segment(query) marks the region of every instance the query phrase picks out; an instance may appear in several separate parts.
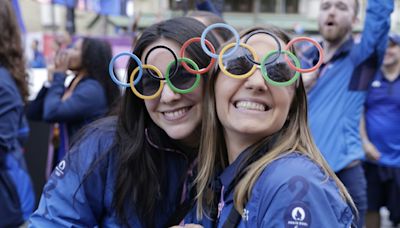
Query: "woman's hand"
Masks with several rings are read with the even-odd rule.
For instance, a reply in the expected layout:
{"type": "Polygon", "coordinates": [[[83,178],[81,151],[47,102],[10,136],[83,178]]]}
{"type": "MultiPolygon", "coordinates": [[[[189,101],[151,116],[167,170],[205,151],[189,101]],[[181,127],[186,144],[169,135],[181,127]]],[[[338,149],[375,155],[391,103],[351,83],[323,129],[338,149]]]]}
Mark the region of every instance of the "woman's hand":
{"type": "Polygon", "coordinates": [[[56,56],[55,57],[54,66],[55,64],[54,71],[57,72],[65,72],[68,70],[69,62],[69,55],[67,50],[63,50],[59,52],[58,52],[56,56]]]}

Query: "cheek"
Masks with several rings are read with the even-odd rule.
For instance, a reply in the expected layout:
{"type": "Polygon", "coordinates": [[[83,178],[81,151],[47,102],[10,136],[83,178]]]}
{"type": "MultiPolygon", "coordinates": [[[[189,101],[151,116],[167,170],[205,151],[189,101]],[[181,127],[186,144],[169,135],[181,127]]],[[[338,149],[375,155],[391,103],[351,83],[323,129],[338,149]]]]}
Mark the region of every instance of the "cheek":
{"type": "Polygon", "coordinates": [[[155,111],[159,102],[158,99],[154,99],[150,100],[146,100],[144,101],[145,105],[145,106],[147,110],[150,114],[155,111]]]}
{"type": "Polygon", "coordinates": [[[271,90],[276,90],[272,93],[276,104],[277,105],[279,106],[281,110],[285,111],[285,112],[289,110],[293,99],[294,93],[294,88],[274,88],[271,90]]]}

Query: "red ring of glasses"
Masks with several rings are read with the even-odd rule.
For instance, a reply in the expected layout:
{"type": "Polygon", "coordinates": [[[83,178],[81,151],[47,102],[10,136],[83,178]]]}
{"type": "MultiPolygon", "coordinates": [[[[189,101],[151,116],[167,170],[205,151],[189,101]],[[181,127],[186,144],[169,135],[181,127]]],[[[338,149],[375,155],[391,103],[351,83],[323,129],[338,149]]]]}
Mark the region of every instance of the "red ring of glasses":
{"type": "Polygon", "coordinates": [[[307,37],[298,37],[293,39],[286,45],[285,50],[287,50],[288,51],[290,46],[292,46],[295,42],[302,41],[306,41],[310,42],[315,45],[319,52],[319,60],[316,65],[310,68],[306,69],[296,68],[298,67],[294,66],[292,62],[288,60],[287,54],[286,56],[285,54],[285,59],[289,66],[289,67],[298,72],[302,73],[306,73],[314,71],[320,67],[322,65],[324,57],[323,50],[320,44],[316,41],[311,38],[307,37]]]}
{"type": "MultiPolygon", "coordinates": [[[[187,65],[188,64],[182,61],[181,63],[184,68],[190,73],[195,74],[203,74],[207,72],[212,68],[215,63],[216,59],[212,58],[211,59],[210,64],[205,68],[198,70],[194,70],[187,65]]],[[[194,37],[186,41],[182,46],[180,52],[180,57],[183,58],[184,58],[184,54],[187,47],[191,44],[195,42],[200,42],[202,38],[198,37],[194,37]]],[[[205,38],[205,43],[213,54],[217,53],[216,52],[215,49],[211,43],[207,40],[205,38]]]]}

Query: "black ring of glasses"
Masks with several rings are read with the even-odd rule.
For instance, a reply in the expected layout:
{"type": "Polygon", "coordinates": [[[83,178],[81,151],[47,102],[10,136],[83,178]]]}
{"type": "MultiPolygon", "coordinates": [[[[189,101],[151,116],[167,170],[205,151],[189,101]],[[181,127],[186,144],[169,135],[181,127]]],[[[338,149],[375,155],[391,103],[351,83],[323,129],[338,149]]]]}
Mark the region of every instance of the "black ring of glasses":
{"type": "MultiPolygon", "coordinates": [[[[277,37],[273,34],[265,30],[257,30],[248,34],[244,41],[244,42],[246,45],[248,41],[253,35],[258,34],[265,34],[270,36],[274,39],[277,44],[278,48],[278,53],[275,58],[270,61],[266,62],[265,65],[269,65],[273,63],[280,57],[281,53],[281,45],[277,37]]],[[[246,59],[253,63],[253,64],[260,65],[261,65],[261,63],[256,61],[251,57],[247,55],[245,55],[246,59]]]]}
{"type": "MultiPolygon", "coordinates": [[[[174,51],[170,48],[166,46],[162,45],[158,45],[151,48],[146,55],[144,60],[144,64],[147,64],[147,61],[149,56],[151,52],[158,48],[163,48],[167,50],[173,55],[175,62],[175,67],[174,71],[170,77],[168,78],[171,78],[175,76],[178,70],[178,60],[177,56],[174,51]]],[[[166,78],[161,78],[154,74],[151,70],[147,69],[145,69],[150,75],[153,78],[159,80],[166,80],[166,78]]]]}

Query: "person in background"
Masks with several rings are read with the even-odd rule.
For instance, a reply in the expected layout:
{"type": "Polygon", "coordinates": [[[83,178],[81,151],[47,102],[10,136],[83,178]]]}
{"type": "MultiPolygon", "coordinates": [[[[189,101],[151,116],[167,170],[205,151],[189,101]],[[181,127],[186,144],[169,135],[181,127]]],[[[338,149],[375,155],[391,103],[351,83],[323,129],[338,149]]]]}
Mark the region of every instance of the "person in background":
{"type": "Polygon", "coordinates": [[[31,46],[33,53],[33,57],[31,61],[30,62],[30,67],[33,68],[45,68],[46,66],[45,58],[43,54],[39,49],[39,41],[35,39],[35,40],[32,41],[32,45],[31,46]]]}
{"type": "Polygon", "coordinates": [[[202,11],[207,11],[216,15],[220,17],[222,17],[222,12],[215,7],[215,6],[211,0],[195,0],[196,8],[197,10],[202,11]]]}
{"type": "MultiPolygon", "coordinates": [[[[364,156],[359,130],[360,119],[368,87],[375,73],[379,69],[383,59],[390,25],[390,15],[393,11],[394,5],[394,0],[368,0],[362,37],[359,43],[355,43],[352,36],[352,31],[358,20],[359,0],[320,0],[320,13],[318,18],[319,30],[323,40],[321,45],[324,51],[323,65],[315,72],[303,74],[303,78],[308,89],[309,116],[311,132],[319,149],[333,170],[346,187],[353,199],[359,212],[357,227],[363,227],[367,205],[366,182],[361,160],[364,156]]],[[[302,56],[305,56],[303,68],[317,63],[320,57],[317,48],[311,48],[302,56]]]]}
{"type": "Polygon", "coordinates": [[[44,84],[34,101],[29,104],[27,108],[27,115],[31,120],[44,121],[51,123],[56,123],[53,129],[51,141],[54,147],[54,153],[49,150],[47,173],[49,174],[53,167],[62,159],[69,148],[69,142],[73,137],[77,131],[85,125],[107,114],[119,100],[120,92],[108,75],[108,65],[112,57],[111,47],[108,42],[99,39],[89,38],[80,38],[74,44],[72,48],[66,49],[59,52],[55,58],[55,67],[54,72],[44,84]],[[64,86],[67,75],[67,70],[71,70],[75,73],[74,78],[67,88],[64,86]]]}
{"type": "Polygon", "coordinates": [[[23,48],[17,20],[12,6],[10,1],[0,1],[0,107],[0,227],[19,227],[28,219],[34,208],[35,203],[33,187],[25,162],[22,142],[28,137],[29,129],[24,111],[25,104],[29,95],[23,48]]]}
{"type": "Polygon", "coordinates": [[[381,207],[386,206],[390,213],[390,219],[395,227],[400,223],[400,36],[396,34],[391,34],[381,70],[377,72],[375,79],[372,83],[368,93],[364,108],[364,117],[361,123],[361,135],[364,149],[367,158],[364,164],[364,168],[367,181],[368,205],[368,209],[366,219],[366,224],[367,228],[377,228],[381,227],[379,211],[381,207]]]}
{"type": "MultiPolygon", "coordinates": [[[[189,12],[187,16],[195,19],[201,22],[206,26],[209,26],[216,23],[226,23],[224,19],[218,15],[209,11],[206,11],[199,10],[195,11],[189,12]]],[[[217,28],[211,31],[214,35],[218,39],[219,43],[223,43],[229,39],[231,34],[230,32],[224,29],[220,28],[217,28]]]]}

